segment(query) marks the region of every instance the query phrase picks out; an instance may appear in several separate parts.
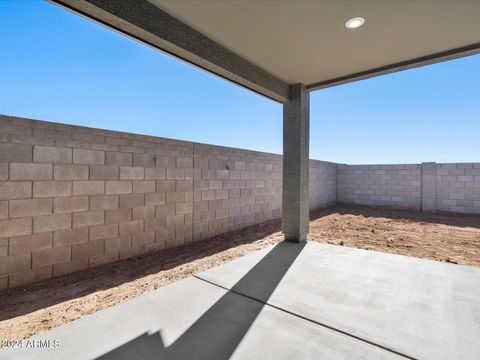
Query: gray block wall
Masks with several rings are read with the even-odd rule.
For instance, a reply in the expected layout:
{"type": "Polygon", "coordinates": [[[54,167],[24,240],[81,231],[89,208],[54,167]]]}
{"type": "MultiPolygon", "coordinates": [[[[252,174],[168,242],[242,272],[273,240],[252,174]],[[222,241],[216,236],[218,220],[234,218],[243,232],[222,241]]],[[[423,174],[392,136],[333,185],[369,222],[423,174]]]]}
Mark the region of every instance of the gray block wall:
{"type": "Polygon", "coordinates": [[[336,204],[337,200],[336,188],[337,182],[337,164],[335,163],[316,160],[310,160],[310,167],[309,165],[310,176],[309,189],[310,209],[313,209],[336,204]]]}
{"type": "Polygon", "coordinates": [[[439,211],[472,214],[480,214],[480,163],[430,163],[399,165],[337,165],[337,203],[383,206],[392,206],[427,211],[439,211]]]}
{"type": "Polygon", "coordinates": [[[339,203],[354,204],[360,204],[374,206],[390,206],[415,209],[421,208],[421,166],[416,164],[400,165],[343,165],[339,164],[337,167],[337,200],[339,203]]]}
{"type": "MultiPolygon", "coordinates": [[[[281,216],[282,180],[282,157],[278,155],[119,132],[95,129],[5,116],[0,116],[0,289],[20,286],[110,262],[199,240],[256,223],[281,216]]],[[[336,203],[336,164],[311,160],[311,208],[324,206],[336,203]]]]}
{"type": "Polygon", "coordinates": [[[278,155],[202,144],[195,144],[194,167],[195,178],[194,183],[194,240],[204,239],[228,231],[233,230],[270,219],[281,217],[282,157],[278,155]]]}
{"type": "MultiPolygon", "coordinates": [[[[282,189],[282,159],[280,155],[111,131],[12,117],[0,116],[0,289],[20,286],[126,258],[179,245],[186,244],[267,220],[281,217],[282,189]]],[[[475,214],[480,214],[480,163],[383,165],[344,165],[310,159],[309,209],[342,203],[384,206],[475,214]]]]}
{"type": "Polygon", "coordinates": [[[480,214],[480,163],[445,163],[443,164],[436,164],[435,185],[436,197],[436,211],[442,211],[476,214],[480,214]]]}

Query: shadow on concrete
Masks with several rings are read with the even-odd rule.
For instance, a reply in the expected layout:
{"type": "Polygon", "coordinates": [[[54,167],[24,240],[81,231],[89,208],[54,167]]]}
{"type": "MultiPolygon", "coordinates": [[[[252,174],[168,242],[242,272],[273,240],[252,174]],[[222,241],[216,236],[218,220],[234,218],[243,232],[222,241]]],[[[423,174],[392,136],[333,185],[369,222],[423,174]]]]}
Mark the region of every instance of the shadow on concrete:
{"type": "Polygon", "coordinates": [[[282,242],[277,245],[266,255],[240,280],[179,337],[174,343],[167,347],[163,343],[161,333],[150,334],[146,333],[98,358],[100,360],[122,360],[181,359],[210,359],[223,360],[229,359],[246,334],[273,292],[304,247],[306,243],[296,243],[282,242]],[[252,299],[238,294],[247,292],[251,294],[252,299]]]}
{"type": "Polygon", "coordinates": [[[424,212],[417,210],[395,208],[375,206],[357,205],[336,205],[336,206],[315,210],[311,212],[310,217],[311,221],[333,214],[362,216],[367,217],[374,217],[385,218],[418,222],[441,224],[450,226],[480,228],[480,215],[474,215],[440,212],[434,213],[424,212]]]}
{"type": "Polygon", "coordinates": [[[41,282],[22,288],[7,289],[0,292],[0,321],[17,317],[73,299],[85,296],[100,290],[110,289],[146,276],[170,269],[220,252],[239,245],[252,243],[281,230],[281,221],[277,219],[257,224],[238,230],[222,234],[200,241],[164,250],[158,252],[103,265],[97,267],[41,282]]]}

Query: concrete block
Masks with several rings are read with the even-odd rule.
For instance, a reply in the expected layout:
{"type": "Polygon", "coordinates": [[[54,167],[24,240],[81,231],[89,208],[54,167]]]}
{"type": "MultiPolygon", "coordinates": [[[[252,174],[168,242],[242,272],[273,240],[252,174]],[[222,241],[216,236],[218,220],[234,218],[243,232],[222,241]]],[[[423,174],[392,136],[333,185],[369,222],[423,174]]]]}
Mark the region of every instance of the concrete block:
{"type": "Polygon", "coordinates": [[[145,205],[148,206],[152,206],[161,205],[166,203],[166,194],[164,193],[150,193],[145,196],[145,205]]]}
{"type": "Polygon", "coordinates": [[[10,200],[10,210],[9,214],[10,218],[21,217],[30,217],[35,216],[52,214],[52,203],[53,203],[52,199],[30,199],[26,200],[10,200]]]}
{"type": "Polygon", "coordinates": [[[184,225],[185,223],[185,216],[182,214],[178,215],[174,215],[168,216],[166,218],[166,226],[169,228],[177,226],[184,225]]]}
{"type": "Polygon", "coordinates": [[[120,151],[122,152],[139,153],[145,153],[145,149],[143,147],[135,146],[120,146],[120,151]]]}
{"type": "MultiPolygon", "coordinates": [[[[193,181],[191,180],[178,180],[180,181],[176,181],[176,190],[177,192],[188,191],[192,191],[193,189],[193,181]]],[[[221,180],[220,182],[220,187],[221,185],[221,180]]]]}
{"type": "Polygon", "coordinates": [[[174,192],[170,193],[167,193],[166,196],[166,202],[168,203],[172,203],[185,202],[185,192],[174,192]]]}
{"type": "Polygon", "coordinates": [[[176,208],[175,203],[171,203],[167,204],[156,206],[156,217],[167,217],[165,216],[175,215],[175,212],[176,208]]]}
{"type": "Polygon", "coordinates": [[[145,252],[145,246],[143,245],[135,245],[129,250],[120,250],[119,253],[119,259],[125,259],[129,258],[142,256],[145,252]]]}
{"type": "Polygon", "coordinates": [[[458,176],[457,180],[459,181],[466,182],[473,182],[474,180],[474,176],[472,175],[464,175],[462,176],[458,176]]]}
{"type": "Polygon", "coordinates": [[[175,229],[169,228],[171,229],[166,228],[156,231],[156,242],[164,245],[165,247],[166,242],[175,238],[175,229]]]}
{"type": "Polygon", "coordinates": [[[54,197],[53,208],[54,213],[60,214],[63,213],[68,213],[88,211],[89,204],[89,200],[87,196],[73,196],[75,197],[55,198],[54,197]]]}
{"type": "Polygon", "coordinates": [[[195,173],[194,169],[183,169],[185,170],[184,174],[185,172],[185,180],[194,180],[194,177],[195,173]]]}
{"type": "Polygon", "coordinates": [[[103,239],[114,238],[118,237],[118,224],[111,224],[107,225],[98,226],[90,227],[89,230],[89,241],[94,240],[103,239]]]}
{"type": "Polygon", "coordinates": [[[477,168],[473,169],[467,169],[465,172],[466,175],[480,176],[480,168],[477,168]]]}
{"type": "Polygon", "coordinates": [[[152,168],[156,166],[155,154],[141,154],[135,153],[137,154],[133,154],[133,166],[136,167],[146,167],[144,168],[152,167],[152,168]]]}
{"type": "Polygon", "coordinates": [[[117,195],[99,195],[95,196],[90,196],[90,209],[91,211],[102,210],[106,210],[115,209],[119,207],[119,196],[117,195]]]}
{"type": "Polygon", "coordinates": [[[129,139],[127,139],[116,137],[118,136],[118,132],[116,135],[114,132],[111,132],[106,135],[109,135],[105,137],[105,141],[107,144],[122,145],[131,145],[132,143],[133,142],[129,139]]]}
{"type": "Polygon", "coordinates": [[[130,234],[127,236],[121,236],[116,238],[110,239],[106,239],[105,242],[105,252],[108,253],[115,251],[124,250],[130,250],[131,248],[131,238],[130,234]]]}
{"type": "Polygon", "coordinates": [[[102,225],[104,224],[104,212],[102,211],[88,211],[90,212],[74,213],[73,216],[73,223],[72,221],[73,228],[83,227],[87,226],[102,225]]]}
{"type": "Polygon", "coordinates": [[[10,180],[52,180],[53,175],[52,166],[51,164],[39,164],[17,163],[10,163],[10,180]]]}
{"type": "MultiPolygon", "coordinates": [[[[155,181],[145,181],[140,180],[136,181],[133,181],[133,193],[154,193],[156,188],[156,184],[155,181]]],[[[150,197],[150,194],[146,195],[150,197]]]]}
{"type": "Polygon", "coordinates": [[[130,208],[126,208],[122,209],[118,209],[110,210],[105,211],[105,224],[118,223],[119,223],[132,220],[132,209],[130,208]]]}
{"type": "Polygon", "coordinates": [[[118,180],[119,178],[119,169],[117,166],[91,165],[90,168],[90,180],[118,180]]]}
{"type": "Polygon", "coordinates": [[[163,168],[145,168],[145,180],[161,180],[166,179],[166,170],[163,168]]]}
{"type": "Polygon", "coordinates": [[[156,167],[165,168],[175,168],[176,164],[176,160],[175,157],[171,156],[166,156],[159,154],[157,154],[156,159],[156,167]]]}
{"type": "Polygon", "coordinates": [[[156,241],[152,243],[148,243],[144,245],[145,247],[145,252],[151,253],[152,252],[156,252],[165,249],[165,242],[156,242],[156,241]]]}
{"type": "Polygon", "coordinates": [[[132,246],[148,244],[149,243],[154,243],[155,241],[155,232],[153,231],[144,231],[146,232],[142,232],[134,233],[132,235],[132,246]]]}
{"type": "Polygon", "coordinates": [[[89,259],[89,267],[94,267],[105,264],[113,262],[118,260],[118,253],[116,250],[115,252],[107,253],[104,254],[91,256],[89,259]]]}
{"type": "Polygon", "coordinates": [[[23,235],[27,235],[32,233],[32,218],[19,218],[17,219],[0,220],[0,238],[12,237],[17,236],[23,235]]]}
{"type": "Polygon", "coordinates": [[[71,246],[71,245],[83,243],[88,241],[88,230],[87,226],[82,228],[55,231],[53,234],[53,246],[56,247],[71,246]]]}
{"type": "Polygon", "coordinates": [[[13,274],[9,276],[9,287],[17,287],[24,286],[35,283],[52,278],[52,266],[45,266],[47,267],[38,268],[30,271],[26,271],[18,273],[13,274]]]}
{"type": "Polygon", "coordinates": [[[32,145],[19,144],[5,143],[0,143],[0,162],[32,162],[32,145]]]}
{"type": "Polygon", "coordinates": [[[9,239],[9,256],[13,256],[17,255],[30,253],[33,251],[52,247],[52,233],[43,233],[39,234],[34,234],[22,236],[13,237],[9,239]]]}
{"type": "Polygon", "coordinates": [[[132,181],[106,181],[105,186],[105,193],[108,194],[128,194],[132,193],[132,181]]]}
{"type": "Polygon", "coordinates": [[[85,243],[72,246],[72,260],[75,261],[87,259],[93,256],[97,256],[105,253],[105,249],[104,240],[99,240],[89,241],[85,243]]]}
{"type": "Polygon", "coordinates": [[[23,271],[29,270],[31,265],[31,254],[30,253],[26,254],[20,254],[22,255],[3,257],[0,263],[0,275],[6,275],[23,271]]]}
{"type": "Polygon", "coordinates": [[[211,190],[207,190],[209,191],[202,191],[201,195],[201,199],[202,201],[211,200],[215,200],[216,198],[216,192],[211,190]]]}
{"type": "Polygon", "coordinates": [[[190,203],[176,203],[176,214],[182,214],[193,213],[193,203],[189,202],[190,203]]]}
{"type": "Polygon", "coordinates": [[[161,229],[165,227],[166,225],[166,218],[164,217],[148,217],[150,218],[145,218],[145,231],[153,231],[161,229]]]}
{"type": "Polygon", "coordinates": [[[215,192],[215,196],[216,200],[225,200],[229,198],[229,192],[237,189],[232,189],[230,190],[216,190],[215,192]]]}
{"type": "Polygon", "coordinates": [[[155,217],[155,207],[153,206],[146,206],[144,207],[134,207],[132,217],[133,215],[133,220],[151,218],[155,217]]]}
{"type": "Polygon", "coordinates": [[[70,148],[39,146],[35,145],[33,149],[33,161],[37,163],[72,163],[72,149],[70,148]]]}
{"type": "Polygon", "coordinates": [[[221,180],[225,180],[229,178],[229,176],[230,172],[227,170],[217,170],[216,173],[216,178],[221,180]]]}
{"type": "Polygon", "coordinates": [[[244,161],[235,161],[234,169],[237,170],[244,170],[246,169],[246,165],[244,161]]]}
{"type": "Polygon", "coordinates": [[[142,232],[144,229],[144,221],[142,220],[132,220],[134,221],[123,222],[119,224],[119,232],[120,236],[126,236],[135,232],[142,232]]]}
{"type": "Polygon", "coordinates": [[[89,265],[88,263],[88,259],[81,259],[83,260],[72,261],[64,263],[58,264],[53,265],[53,276],[58,277],[56,276],[61,276],[80,271],[87,269],[88,269],[89,265]]]}
{"type": "Polygon", "coordinates": [[[172,168],[168,168],[167,170],[166,168],[166,179],[171,180],[181,180],[185,179],[185,170],[183,169],[172,168]]]}
{"type": "Polygon", "coordinates": [[[33,197],[37,198],[58,197],[72,196],[72,182],[66,181],[44,181],[40,182],[33,182],[33,197]]]}
{"type": "Polygon", "coordinates": [[[72,219],[71,214],[58,214],[54,215],[40,216],[33,218],[33,232],[36,233],[46,232],[50,231],[67,229],[71,228],[72,223],[72,219]]]}
{"type": "MultiPolygon", "coordinates": [[[[118,146],[110,144],[100,143],[94,143],[96,144],[91,144],[90,148],[93,150],[112,151],[118,151],[118,146]]],[[[103,139],[99,139],[100,142],[103,139]]]]}
{"type": "Polygon", "coordinates": [[[56,264],[67,262],[71,261],[71,256],[72,254],[70,245],[65,247],[56,247],[47,249],[39,250],[32,252],[32,269],[34,269],[56,264]]]}
{"type": "Polygon", "coordinates": [[[105,192],[105,182],[103,181],[73,181],[73,195],[103,195],[105,192]]]}
{"type": "Polygon", "coordinates": [[[169,180],[171,181],[165,180],[160,180],[156,181],[156,192],[163,193],[175,192],[176,186],[175,181],[169,180]]]}
{"type": "Polygon", "coordinates": [[[179,168],[193,168],[193,158],[187,158],[177,157],[176,160],[176,167],[179,168]]]}
{"type": "Polygon", "coordinates": [[[133,162],[132,155],[132,153],[112,152],[106,152],[106,164],[108,165],[123,166],[132,166],[133,162]]]}
{"type": "Polygon", "coordinates": [[[128,194],[120,195],[119,203],[119,207],[122,208],[127,208],[140,207],[145,205],[145,195],[141,193],[137,194],[128,194]]]}
{"type": "Polygon", "coordinates": [[[456,166],[459,169],[472,169],[474,164],[472,163],[457,163],[456,166]]]}
{"type": "Polygon", "coordinates": [[[89,169],[87,165],[54,165],[54,180],[88,180],[89,174],[89,169]]]}
{"type": "Polygon", "coordinates": [[[94,150],[78,149],[73,149],[73,163],[78,164],[94,164],[101,165],[105,164],[105,151],[94,150]]]}
{"type": "Polygon", "coordinates": [[[143,180],[144,178],[144,170],[146,170],[142,167],[120,167],[120,179],[123,180],[143,180]]]}
{"type": "Polygon", "coordinates": [[[32,196],[32,183],[28,182],[0,182],[0,200],[22,199],[31,198],[32,196]]]}
{"type": "Polygon", "coordinates": [[[192,231],[193,229],[191,225],[183,225],[181,226],[177,226],[175,229],[175,237],[178,238],[183,238],[185,244],[186,243],[192,242],[193,237],[192,236],[192,231]]]}

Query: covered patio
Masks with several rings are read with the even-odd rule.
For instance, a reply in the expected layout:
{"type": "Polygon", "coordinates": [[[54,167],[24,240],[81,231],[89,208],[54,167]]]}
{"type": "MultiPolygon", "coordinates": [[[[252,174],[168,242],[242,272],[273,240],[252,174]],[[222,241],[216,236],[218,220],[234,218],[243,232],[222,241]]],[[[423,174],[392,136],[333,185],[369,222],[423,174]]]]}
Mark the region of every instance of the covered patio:
{"type": "Polygon", "coordinates": [[[129,0],[50,0],[55,3],[145,44],[283,104],[283,203],[282,214],[284,239],[304,242],[308,233],[310,92],[337,85],[469,55],[480,53],[480,25],[478,18],[480,3],[469,1],[448,1],[444,2],[374,1],[236,1],[230,2],[204,1],[129,0]],[[355,22],[346,22],[360,18],[366,23],[359,27],[355,22]]]}
{"type": "Polygon", "coordinates": [[[309,92],[371,77],[479,53],[480,49],[480,2],[410,2],[334,1],[304,2],[236,1],[232,2],[143,0],[50,0],[55,3],[145,44],[283,104],[283,168],[282,231],[287,241],[185,279],[31,338],[37,345],[58,340],[59,347],[28,346],[0,350],[0,357],[7,359],[323,359],[476,359],[480,356],[480,269],[340,246],[306,242],[309,226],[309,92]],[[347,21],[359,17],[365,21],[362,27],[350,29],[345,26],[347,21]]]}
{"type": "Polygon", "coordinates": [[[277,245],[238,259],[75,321],[24,341],[23,348],[1,350],[0,355],[5,359],[231,359],[476,359],[480,354],[480,326],[478,316],[480,312],[480,269],[427,260],[324,244],[282,242],[277,245]],[[29,345],[29,341],[44,344],[45,348],[29,345]],[[45,345],[57,340],[58,348],[45,345]]]}

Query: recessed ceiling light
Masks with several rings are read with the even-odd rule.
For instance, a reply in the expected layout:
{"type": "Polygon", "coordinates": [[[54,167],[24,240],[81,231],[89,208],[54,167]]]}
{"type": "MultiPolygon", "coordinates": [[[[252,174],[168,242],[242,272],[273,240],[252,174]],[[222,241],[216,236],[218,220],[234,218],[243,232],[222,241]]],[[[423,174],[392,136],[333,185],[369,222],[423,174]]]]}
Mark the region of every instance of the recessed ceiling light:
{"type": "Polygon", "coordinates": [[[345,23],[345,27],[349,29],[354,29],[358,28],[364,24],[365,23],[365,19],[362,17],[355,17],[350,19],[345,23]]]}

